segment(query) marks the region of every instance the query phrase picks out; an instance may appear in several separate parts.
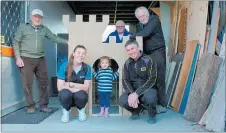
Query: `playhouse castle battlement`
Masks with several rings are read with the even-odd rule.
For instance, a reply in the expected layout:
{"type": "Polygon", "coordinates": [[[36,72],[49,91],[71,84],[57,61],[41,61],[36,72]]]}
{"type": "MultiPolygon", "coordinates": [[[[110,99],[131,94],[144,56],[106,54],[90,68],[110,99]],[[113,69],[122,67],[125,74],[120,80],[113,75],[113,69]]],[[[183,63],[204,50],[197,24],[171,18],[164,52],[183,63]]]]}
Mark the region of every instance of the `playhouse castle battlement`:
{"type": "MultiPolygon", "coordinates": [[[[76,15],[76,17],[75,22],[70,22],[69,19],[69,15],[63,15],[63,23],[67,29],[69,36],[69,45],[68,49],[70,55],[77,44],[78,45],[83,45],[86,47],[87,51],[87,55],[85,61],[85,62],[91,66],[93,66],[93,65],[97,59],[98,59],[102,56],[108,56],[116,61],[119,67],[118,71],[119,73],[119,95],[121,94],[123,90],[121,81],[122,77],[122,72],[123,66],[125,62],[128,57],[125,50],[125,46],[124,45],[129,38],[128,36],[123,37],[123,42],[121,43],[116,43],[116,38],[114,37],[110,37],[109,39],[109,43],[103,43],[102,40],[102,36],[105,30],[109,23],[109,15],[103,15],[102,18],[102,22],[96,22],[96,15],[89,15],[89,22],[83,22],[83,15],[76,15]]],[[[88,109],[89,115],[92,115],[92,85],[89,89],[89,96],[88,109]]],[[[142,50],[143,43],[142,38],[143,37],[136,37],[136,39],[140,45],[140,49],[142,50]]],[[[119,115],[123,115],[122,110],[120,107],[119,111],[119,115]]]]}

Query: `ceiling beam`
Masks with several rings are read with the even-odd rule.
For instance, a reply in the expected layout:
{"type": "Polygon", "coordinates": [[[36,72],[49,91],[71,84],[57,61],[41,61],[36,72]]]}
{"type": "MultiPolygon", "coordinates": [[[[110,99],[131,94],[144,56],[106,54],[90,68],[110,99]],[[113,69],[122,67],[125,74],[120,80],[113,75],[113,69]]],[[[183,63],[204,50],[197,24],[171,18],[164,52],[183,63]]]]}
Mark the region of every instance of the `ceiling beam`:
{"type": "MultiPolygon", "coordinates": [[[[93,15],[91,14],[96,15],[94,14],[99,15],[115,15],[114,13],[110,13],[104,12],[103,13],[99,12],[89,12],[91,13],[87,12],[83,12],[85,13],[78,13],[75,15],[93,15]]],[[[116,13],[116,15],[131,15],[134,16],[134,13],[116,13]]]]}

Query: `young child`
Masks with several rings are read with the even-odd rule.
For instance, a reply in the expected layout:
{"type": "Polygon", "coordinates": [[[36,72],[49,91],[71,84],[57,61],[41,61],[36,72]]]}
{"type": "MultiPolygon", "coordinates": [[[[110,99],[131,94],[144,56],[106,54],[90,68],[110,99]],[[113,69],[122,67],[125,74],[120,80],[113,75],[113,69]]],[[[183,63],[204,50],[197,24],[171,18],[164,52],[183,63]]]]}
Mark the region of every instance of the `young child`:
{"type": "Polygon", "coordinates": [[[111,61],[109,57],[105,56],[104,56],[100,58],[100,62],[98,66],[99,68],[99,70],[93,73],[94,78],[96,79],[98,84],[97,87],[99,99],[100,108],[101,110],[98,116],[103,116],[108,117],[109,115],[110,99],[112,88],[112,84],[113,80],[117,79],[118,77],[118,73],[113,71],[111,68],[111,61]]]}

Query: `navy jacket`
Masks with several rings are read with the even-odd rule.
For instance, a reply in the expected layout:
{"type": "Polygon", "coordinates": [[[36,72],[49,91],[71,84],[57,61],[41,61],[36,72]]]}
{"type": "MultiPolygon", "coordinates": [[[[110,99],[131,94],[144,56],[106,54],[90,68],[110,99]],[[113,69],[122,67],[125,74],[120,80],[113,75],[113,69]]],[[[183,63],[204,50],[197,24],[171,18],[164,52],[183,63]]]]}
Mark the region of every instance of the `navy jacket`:
{"type": "MultiPolygon", "coordinates": [[[[123,39],[121,41],[117,32],[117,30],[113,31],[115,32],[110,33],[105,42],[104,40],[104,43],[109,43],[109,37],[112,36],[116,36],[116,43],[122,43],[123,39]]],[[[125,29],[123,35],[124,36],[132,35],[132,33],[128,32],[127,29],[125,29]]]]}

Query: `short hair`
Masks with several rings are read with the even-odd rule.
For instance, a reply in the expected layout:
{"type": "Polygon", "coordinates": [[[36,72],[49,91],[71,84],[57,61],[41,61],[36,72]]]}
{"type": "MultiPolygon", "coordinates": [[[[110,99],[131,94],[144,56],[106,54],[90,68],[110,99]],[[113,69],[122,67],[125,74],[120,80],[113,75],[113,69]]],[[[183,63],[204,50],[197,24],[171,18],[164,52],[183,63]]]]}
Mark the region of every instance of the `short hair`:
{"type": "Polygon", "coordinates": [[[110,57],[106,56],[103,56],[99,58],[100,60],[98,64],[99,69],[101,66],[100,65],[103,60],[107,60],[109,64],[110,67],[111,65],[111,61],[110,57]]]}
{"type": "Polygon", "coordinates": [[[149,15],[149,12],[147,8],[143,6],[139,7],[135,10],[135,15],[137,18],[137,13],[140,11],[144,12],[145,14],[149,15]]]}
{"type": "Polygon", "coordinates": [[[126,46],[134,44],[138,46],[139,46],[138,42],[134,39],[130,39],[125,43],[125,47],[128,47],[126,46]]]}
{"type": "Polygon", "coordinates": [[[116,26],[120,24],[124,25],[125,27],[125,25],[124,21],[120,20],[119,19],[116,23],[116,26]]]}

